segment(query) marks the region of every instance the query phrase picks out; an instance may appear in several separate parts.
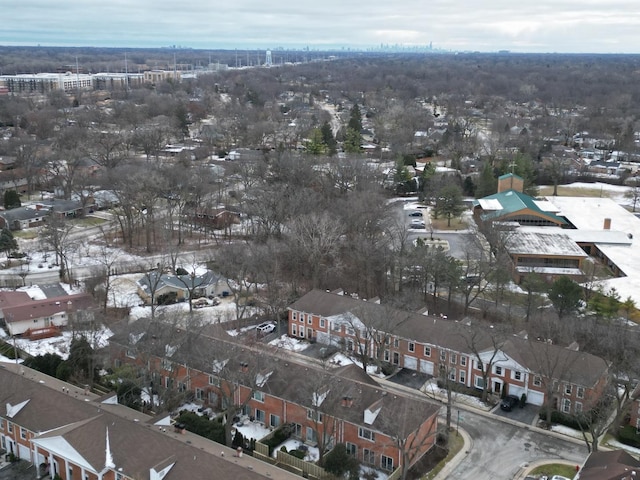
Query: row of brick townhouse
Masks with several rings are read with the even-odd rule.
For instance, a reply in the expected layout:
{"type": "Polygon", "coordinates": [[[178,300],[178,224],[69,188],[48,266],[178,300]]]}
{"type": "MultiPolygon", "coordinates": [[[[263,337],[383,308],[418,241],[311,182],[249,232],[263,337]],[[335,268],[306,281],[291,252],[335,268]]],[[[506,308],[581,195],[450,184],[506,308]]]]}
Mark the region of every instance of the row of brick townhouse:
{"type": "Polygon", "coordinates": [[[139,366],[141,376],[155,379],[155,385],[190,393],[206,408],[223,413],[231,401],[238,411],[232,410],[231,415],[245,415],[273,429],[288,423],[294,437],[327,453],[336,443],[344,443],[349,451],[362,462],[390,471],[403,466],[408,468],[432,448],[436,440],[438,406],[418,400],[388,393],[356,365],[329,368],[299,364],[291,359],[264,351],[264,345],[259,349],[217,338],[220,334],[177,330],[168,335],[158,331],[172,327],[154,325],[141,320],[132,325],[135,331],[116,335],[110,339],[111,357],[115,365],[130,364],[139,366]]]}
{"type": "Polygon", "coordinates": [[[219,447],[212,453],[174,438],[167,428],[158,426],[157,421],[117,404],[115,395],[99,398],[78,392],[69,384],[64,392],[60,387],[61,382],[28,369],[12,365],[0,366],[0,446],[7,452],[34,464],[37,478],[53,478],[57,475],[64,480],[175,480],[211,478],[212,471],[221,478],[240,479],[295,478],[284,471],[276,476],[249,470],[243,465],[238,465],[232,458],[218,456],[219,447]]]}
{"type": "Polygon", "coordinates": [[[397,366],[438,377],[444,372],[452,380],[465,386],[483,389],[486,381],[488,390],[496,394],[526,395],[528,404],[543,405],[549,402],[562,412],[572,414],[588,409],[600,398],[608,382],[608,366],[602,358],[572,348],[566,348],[527,338],[525,334],[517,335],[501,334],[496,330],[473,326],[470,322],[462,322],[389,308],[376,302],[356,299],[342,293],[312,290],[289,307],[288,332],[291,337],[313,339],[320,343],[338,345],[356,353],[363,352],[397,366]]]}

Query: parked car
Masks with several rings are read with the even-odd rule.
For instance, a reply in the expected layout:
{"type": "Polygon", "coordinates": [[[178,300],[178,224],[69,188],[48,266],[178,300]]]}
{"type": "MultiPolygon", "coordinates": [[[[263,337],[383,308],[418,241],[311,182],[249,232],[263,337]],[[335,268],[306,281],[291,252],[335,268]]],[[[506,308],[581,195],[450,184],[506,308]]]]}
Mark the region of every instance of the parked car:
{"type": "Polygon", "coordinates": [[[570,480],[569,478],[562,476],[558,475],[554,475],[550,480],[570,480]]]}
{"type": "Polygon", "coordinates": [[[421,229],[425,228],[425,222],[421,220],[417,219],[413,219],[410,223],[410,228],[417,229],[421,229]]]}
{"type": "Polygon", "coordinates": [[[257,326],[256,330],[259,335],[266,335],[273,332],[276,328],[275,324],[268,322],[264,322],[257,326]]]}
{"type": "Polygon", "coordinates": [[[520,400],[517,396],[513,395],[508,395],[501,401],[500,406],[500,408],[505,411],[511,411],[514,407],[518,405],[520,400]]]}
{"type": "Polygon", "coordinates": [[[414,217],[423,217],[423,213],[420,211],[414,211],[410,213],[409,212],[409,216],[414,217]]]}

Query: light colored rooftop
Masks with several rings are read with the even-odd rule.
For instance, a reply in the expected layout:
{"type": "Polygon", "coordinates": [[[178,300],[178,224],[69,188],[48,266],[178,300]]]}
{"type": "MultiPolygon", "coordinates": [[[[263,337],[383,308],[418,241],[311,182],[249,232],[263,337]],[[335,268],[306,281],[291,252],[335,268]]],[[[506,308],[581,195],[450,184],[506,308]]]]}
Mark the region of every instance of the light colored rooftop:
{"type": "Polygon", "coordinates": [[[595,241],[597,246],[607,258],[617,266],[626,276],[601,281],[605,289],[615,288],[623,300],[630,297],[640,304],[640,249],[634,247],[634,243],[640,239],[640,219],[611,199],[596,197],[559,197],[548,197],[546,198],[560,209],[560,215],[565,217],[578,229],[584,232],[592,232],[594,240],[598,239],[595,232],[602,237],[602,242],[595,241]],[[604,243],[614,238],[627,238],[628,243],[604,243]],[[606,218],[610,220],[609,234],[604,227],[606,218]]]}

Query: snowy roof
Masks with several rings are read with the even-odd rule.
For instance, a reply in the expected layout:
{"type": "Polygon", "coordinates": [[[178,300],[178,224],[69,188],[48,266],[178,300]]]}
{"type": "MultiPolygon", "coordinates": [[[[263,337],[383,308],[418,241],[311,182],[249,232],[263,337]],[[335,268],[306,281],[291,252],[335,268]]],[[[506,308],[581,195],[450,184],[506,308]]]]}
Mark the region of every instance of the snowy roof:
{"type": "Polygon", "coordinates": [[[587,255],[577,244],[566,235],[560,232],[554,233],[537,233],[518,230],[508,234],[506,244],[509,254],[555,256],[561,256],[566,257],[570,256],[577,257],[587,257],[587,255]]]}
{"type": "Polygon", "coordinates": [[[559,208],[562,215],[579,230],[592,233],[595,243],[600,251],[627,276],[608,279],[601,282],[606,289],[615,288],[623,300],[629,297],[640,303],[640,250],[634,247],[633,243],[640,239],[640,219],[611,199],[600,197],[546,197],[559,208]],[[610,222],[609,228],[605,229],[605,218],[610,222]]]}

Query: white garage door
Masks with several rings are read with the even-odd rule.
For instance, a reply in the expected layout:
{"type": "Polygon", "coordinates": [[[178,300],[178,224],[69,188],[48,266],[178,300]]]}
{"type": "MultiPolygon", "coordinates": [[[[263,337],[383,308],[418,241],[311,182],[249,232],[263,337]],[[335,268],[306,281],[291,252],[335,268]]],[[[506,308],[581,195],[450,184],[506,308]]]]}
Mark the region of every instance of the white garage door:
{"type": "Polygon", "coordinates": [[[544,393],[535,391],[529,391],[527,395],[527,403],[540,406],[543,405],[544,401],[544,393]]]}
{"type": "Polygon", "coordinates": [[[423,373],[430,374],[428,375],[433,375],[434,369],[434,363],[432,362],[421,359],[420,362],[420,371],[423,373]]]}
{"type": "Polygon", "coordinates": [[[409,356],[404,356],[404,368],[410,369],[415,371],[417,368],[418,363],[417,358],[409,356]]]}
{"type": "Polygon", "coordinates": [[[508,388],[508,394],[517,396],[519,399],[524,392],[525,394],[525,390],[524,387],[509,385],[508,388]]]}
{"type": "Polygon", "coordinates": [[[30,462],[31,460],[31,453],[29,448],[20,444],[18,444],[19,455],[18,456],[22,459],[30,462]]]}

